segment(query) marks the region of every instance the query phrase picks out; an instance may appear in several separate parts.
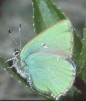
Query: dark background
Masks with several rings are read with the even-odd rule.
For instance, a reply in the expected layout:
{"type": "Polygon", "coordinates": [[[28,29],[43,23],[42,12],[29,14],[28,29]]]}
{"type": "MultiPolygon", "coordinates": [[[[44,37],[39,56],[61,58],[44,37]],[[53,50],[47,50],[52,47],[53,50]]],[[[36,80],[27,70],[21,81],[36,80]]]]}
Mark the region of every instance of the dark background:
{"type": "MultiPolygon", "coordinates": [[[[32,37],[36,36],[35,35],[33,27],[33,22],[32,15],[33,17],[32,6],[31,0],[0,0],[0,56],[1,56],[8,59],[12,57],[13,51],[16,47],[16,46],[10,37],[8,32],[7,29],[10,28],[15,39],[18,44],[19,44],[19,40],[18,31],[19,23],[22,22],[22,41],[22,48],[32,37]]],[[[0,100],[26,100],[37,99],[35,100],[41,99],[45,99],[38,95],[29,90],[17,81],[10,76],[6,71],[5,72],[1,66],[0,68],[0,100]]],[[[71,21],[74,26],[77,30],[77,31],[79,35],[81,39],[82,37],[82,32],[86,18],[86,0],[53,0],[53,2],[55,2],[67,16],[71,21]]]]}

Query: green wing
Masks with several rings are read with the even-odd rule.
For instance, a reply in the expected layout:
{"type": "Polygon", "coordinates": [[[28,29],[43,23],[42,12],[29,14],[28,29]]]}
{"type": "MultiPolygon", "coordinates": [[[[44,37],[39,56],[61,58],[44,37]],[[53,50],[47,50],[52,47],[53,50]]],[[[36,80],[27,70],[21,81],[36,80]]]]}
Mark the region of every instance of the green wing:
{"type": "Polygon", "coordinates": [[[73,35],[70,22],[68,21],[70,20],[61,20],[61,21],[55,24],[49,28],[45,30],[38,35],[32,40],[26,44],[24,48],[22,50],[20,56],[23,60],[24,59],[28,56],[26,55],[30,55],[37,52],[46,53],[55,54],[60,56],[66,59],[69,58],[71,58],[73,49],[73,35]]]}
{"type": "Polygon", "coordinates": [[[33,82],[34,87],[31,87],[35,89],[35,90],[39,90],[39,92],[45,95],[47,94],[51,94],[51,97],[56,98],[57,96],[57,98],[62,95],[66,94],[66,93],[72,85],[74,81],[75,77],[75,70],[71,64],[67,61],[59,56],[54,55],[50,54],[40,53],[35,53],[37,54],[33,54],[27,57],[25,61],[25,62],[27,66],[26,68],[25,66],[25,72],[31,75],[31,82],[33,82]]]}

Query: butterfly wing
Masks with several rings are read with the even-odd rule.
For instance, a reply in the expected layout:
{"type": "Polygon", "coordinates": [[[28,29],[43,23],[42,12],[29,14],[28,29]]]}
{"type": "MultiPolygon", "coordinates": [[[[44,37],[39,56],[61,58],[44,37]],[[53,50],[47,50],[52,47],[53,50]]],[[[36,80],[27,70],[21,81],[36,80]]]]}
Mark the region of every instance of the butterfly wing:
{"type": "Polygon", "coordinates": [[[58,56],[51,54],[40,53],[36,53],[31,55],[26,58],[25,63],[28,66],[26,67],[25,68],[25,72],[31,75],[31,79],[30,83],[32,82],[31,86],[32,86],[33,89],[38,91],[40,93],[48,96],[49,93],[49,97],[51,94],[51,97],[55,98],[59,98],[60,96],[65,94],[69,89],[72,85],[74,81],[75,77],[75,69],[74,69],[72,64],[71,64],[67,61],[59,56],[58,56]]]}
{"type": "Polygon", "coordinates": [[[26,55],[31,55],[31,54],[39,52],[43,53],[47,53],[54,54],[58,55],[66,59],[69,58],[71,58],[73,49],[73,35],[71,25],[69,21],[70,20],[62,20],[60,21],[49,28],[45,30],[38,35],[32,40],[25,45],[21,52],[20,56],[23,60],[24,59],[28,56],[26,55]]]}

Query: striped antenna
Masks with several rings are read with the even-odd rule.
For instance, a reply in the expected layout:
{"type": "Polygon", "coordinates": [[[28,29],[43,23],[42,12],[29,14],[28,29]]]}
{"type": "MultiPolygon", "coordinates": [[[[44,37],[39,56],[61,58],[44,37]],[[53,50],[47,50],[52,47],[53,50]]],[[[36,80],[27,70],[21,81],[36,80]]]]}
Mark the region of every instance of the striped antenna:
{"type": "Polygon", "coordinates": [[[21,21],[19,27],[19,32],[20,44],[20,51],[21,49],[21,21]]]}
{"type": "Polygon", "coordinates": [[[20,50],[20,49],[17,43],[13,37],[12,33],[11,35],[11,30],[9,28],[8,31],[12,39],[17,46],[18,49],[20,50]]]}

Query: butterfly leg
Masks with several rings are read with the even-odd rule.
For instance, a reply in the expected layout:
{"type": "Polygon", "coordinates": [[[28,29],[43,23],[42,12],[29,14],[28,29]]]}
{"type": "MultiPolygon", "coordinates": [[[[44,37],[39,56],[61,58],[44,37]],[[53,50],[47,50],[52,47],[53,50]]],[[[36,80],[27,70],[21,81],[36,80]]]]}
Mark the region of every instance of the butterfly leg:
{"type": "Polygon", "coordinates": [[[15,59],[15,57],[12,58],[7,60],[6,59],[5,63],[11,61],[15,59]]]}
{"type": "Polygon", "coordinates": [[[17,57],[12,57],[14,58],[9,59],[6,61],[4,62],[8,62],[12,61],[13,62],[11,66],[9,67],[6,68],[15,68],[17,71],[17,73],[20,73],[20,71],[18,67],[18,61],[17,57]]]}
{"type": "MultiPolygon", "coordinates": [[[[7,60],[6,59],[5,63],[15,60],[15,57],[12,58],[7,60]]],[[[6,68],[13,68],[14,67],[16,63],[15,63],[11,66],[6,68]]]]}

